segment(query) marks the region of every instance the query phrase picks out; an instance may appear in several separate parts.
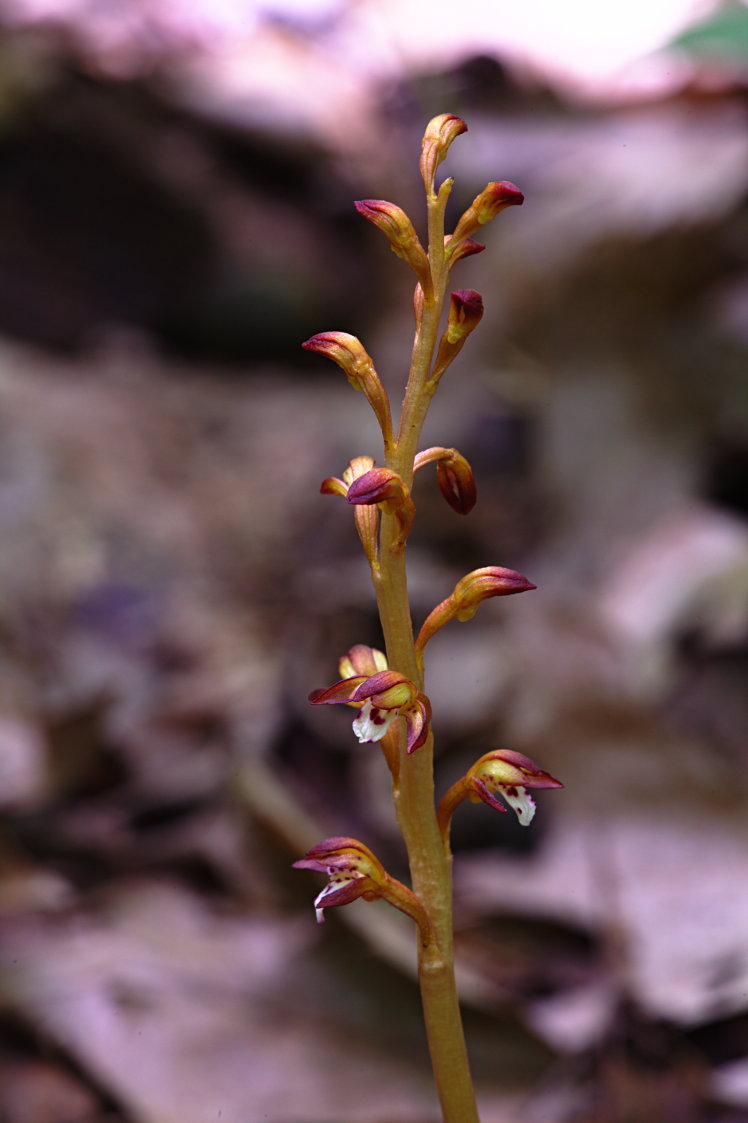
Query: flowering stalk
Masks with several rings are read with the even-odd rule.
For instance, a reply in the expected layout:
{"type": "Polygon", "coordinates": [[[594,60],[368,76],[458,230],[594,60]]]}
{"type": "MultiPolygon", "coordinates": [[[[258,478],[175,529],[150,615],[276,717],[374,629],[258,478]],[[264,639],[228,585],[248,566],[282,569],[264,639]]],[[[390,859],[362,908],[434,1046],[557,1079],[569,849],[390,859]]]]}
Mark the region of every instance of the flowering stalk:
{"type": "Polygon", "coordinates": [[[415,272],[415,338],[398,428],[394,433],[389,400],[367,353],[355,337],[335,331],[316,335],[303,346],[332,358],[368,400],[382,429],[384,465],[379,468],[370,456],[355,457],[341,477],[323,480],[321,492],[342,497],[354,508],[355,523],[370,568],[387,653],[359,644],[340,660],[340,681],[309,695],[314,705],[343,704],[356,708],[353,729],[359,742],[378,742],[391,773],[394,805],[409,859],[411,890],[389,875],[373,853],[359,840],[332,837],[315,847],[296,866],[328,874],[330,881],[315,900],[319,920],[323,909],[356,900],[383,899],[413,918],[419,933],[419,976],[427,1035],[444,1123],[479,1123],[460,1015],[454,978],[450,830],[453,811],[465,799],[505,810],[500,797],[516,810],[521,823],[528,824],[535,809],[527,788],[562,786],[523,755],[506,749],[485,754],[435,807],[430,699],[424,692],[424,647],[450,619],[469,620],[483,599],[534,589],[535,585],[513,571],[491,565],[468,574],[430,614],[414,639],[406,578],[406,544],[416,517],[411,492],[415,470],[434,463],[441,492],[454,511],[467,515],[476,501],[475,481],[468,461],[455,449],[436,447],[417,452],[421,428],[439,381],[481,319],[484,301],[474,289],[451,292],[445,331],[440,330],[450,271],[457,261],[484,249],[469,236],[507,207],[523,203],[521,191],[506,181],[490,183],[461,217],[452,235],[445,235],[444,214],[453,181],[447,178],[437,189],[434,177],[453,140],[468,128],[458,117],[445,113],[429,122],[423,140],[420,168],[426,194],[429,245],[424,249],[409,218],[398,206],[377,199],[356,203],[359,213],[386,235],[393,250],[415,272]]]}

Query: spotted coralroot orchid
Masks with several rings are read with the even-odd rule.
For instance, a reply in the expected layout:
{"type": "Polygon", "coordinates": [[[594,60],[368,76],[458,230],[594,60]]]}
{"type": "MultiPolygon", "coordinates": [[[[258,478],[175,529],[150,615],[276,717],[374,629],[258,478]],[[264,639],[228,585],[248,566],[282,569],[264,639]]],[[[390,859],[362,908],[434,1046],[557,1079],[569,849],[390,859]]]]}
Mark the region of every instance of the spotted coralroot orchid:
{"type": "Polygon", "coordinates": [[[428,932],[428,919],[417,898],[406,886],[388,874],[381,863],[366,845],[353,838],[337,836],[326,839],[310,849],[303,859],[293,863],[294,868],[313,870],[328,875],[329,882],[316,897],[314,903],[317,922],[324,923],[324,909],[347,904],[359,898],[369,901],[383,899],[415,920],[425,938],[428,932]]]}
{"type": "Polygon", "coordinates": [[[341,661],[341,667],[350,668],[355,672],[328,688],[313,691],[308,698],[314,704],[353,704],[360,708],[352,725],[360,744],[382,740],[397,717],[404,717],[406,725],[406,751],[410,754],[424,743],[428,734],[430,714],[430,704],[428,698],[404,676],[387,668],[385,655],[375,649],[360,645],[352,650],[341,661]],[[372,665],[376,668],[372,673],[366,673],[372,665]]]}
{"type": "Polygon", "coordinates": [[[317,923],[324,922],[324,908],[343,905],[361,897],[371,901],[382,897],[382,888],[386,874],[384,868],[368,847],[354,839],[346,837],[334,837],[325,840],[310,849],[304,858],[292,864],[294,868],[312,870],[328,875],[330,881],[314,900],[317,923]]]}
{"type": "Polygon", "coordinates": [[[501,812],[507,811],[503,801],[514,810],[521,825],[528,826],[534,818],[536,807],[534,799],[527,789],[547,789],[562,788],[563,784],[541,769],[528,757],[514,750],[496,750],[483,755],[460,780],[450,788],[440,802],[438,816],[442,833],[446,837],[454,810],[465,798],[473,803],[482,802],[501,812]]]}
{"type": "Polygon", "coordinates": [[[481,801],[500,811],[511,805],[524,826],[533,818],[532,789],[561,787],[560,783],[522,754],[506,749],[485,754],[434,807],[434,745],[431,702],[425,691],[424,662],[427,641],[450,620],[469,621],[483,600],[535,589],[533,583],[516,571],[495,565],[473,570],[457,582],[452,593],[428,614],[415,639],[408,595],[406,563],[407,544],[417,519],[412,494],[414,472],[433,463],[442,495],[453,510],[466,516],[476,504],[476,482],[468,460],[454,448],[434,446],[418,452],[421,431],[433,394],[483,318],[483,297],[473,289],[448,290],[453,266],[486,248],[471,236],[500,213],[523,202],[522,192],[507,180],[490,182],[476,197],[449,234],[445,229],[445,211],[454,180],[435,181],[452,143],[468,130],[464,120],[447,112],[429,121],[423,138],[419,166],[425,192],[428,245],[422,244],[410,219],[396,203],[370,198],[356,203],[358,213],[385,236],[396,255],[411,269],[416,279],[413,297],[415,332],[410,367],[396,431],[387,392],[369,355],[355,336],[335,331],[312,336],[303,346],[335,361],[370,404],[382,433],[383,456],[379,466],[370,454],[354,457],[341,476],[324,479],[320,491],[343,498],[351,508],[372,579],[386,651],[362,644],[352,647],[339,663],[339,681],[308,696],[314,706],[343,704],[357,709],[352,728],[359,743],[378,743],[391,774],[394,808],[409,861],[412,889],[389,876],[371,850],[358,840],[340,837],[326,839],[295,864],[297,868],[325,873],[330,880],[314,901],[320,921],[326,908],[356,901],[382,899],[414,919],[419,935],[419,977],[427,1038],[444,1123],[479,1123],[457,998],[453,958],[450,827],[453,811],[464,800],[481,801]]]}

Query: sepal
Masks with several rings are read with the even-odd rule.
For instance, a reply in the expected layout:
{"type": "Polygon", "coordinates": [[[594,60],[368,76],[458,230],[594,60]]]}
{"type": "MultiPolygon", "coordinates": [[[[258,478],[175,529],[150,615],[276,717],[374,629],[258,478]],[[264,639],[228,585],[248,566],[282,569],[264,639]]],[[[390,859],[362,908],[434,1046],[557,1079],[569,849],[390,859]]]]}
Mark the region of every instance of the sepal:
{"type": "Polygon", "coordinates": [[[456,585],[453,594],[455,605],[455,614],[458,620],[462,622],[469,620],[474,616],[479,605],[483,600],[497,596],[511,595],[535,589],[535,585],[518,572],[504,567],[489,566],[477,569],[464,576],[456,585]]]}

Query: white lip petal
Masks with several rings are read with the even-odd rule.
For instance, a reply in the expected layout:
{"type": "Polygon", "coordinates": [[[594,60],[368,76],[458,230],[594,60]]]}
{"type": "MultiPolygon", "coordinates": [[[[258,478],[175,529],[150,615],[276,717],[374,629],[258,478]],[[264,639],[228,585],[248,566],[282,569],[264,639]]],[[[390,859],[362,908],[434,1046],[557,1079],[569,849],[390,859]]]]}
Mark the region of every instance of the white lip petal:
{"type": "Polygon", "coordinates": [[[507,804],[514,810],[521,825],[527,826],[532,822],[536,809],[535,801],[525,788],[518,786],[516,787],[499,787],[500,794],[507,804]]]}
{"type": "Polygon", "coordinates": [[[360,743],[376,741],[382,739],[397,715],[397,711],[380,709],[374,707],[371,701],[367,699],[351,725],[360,743]]]}

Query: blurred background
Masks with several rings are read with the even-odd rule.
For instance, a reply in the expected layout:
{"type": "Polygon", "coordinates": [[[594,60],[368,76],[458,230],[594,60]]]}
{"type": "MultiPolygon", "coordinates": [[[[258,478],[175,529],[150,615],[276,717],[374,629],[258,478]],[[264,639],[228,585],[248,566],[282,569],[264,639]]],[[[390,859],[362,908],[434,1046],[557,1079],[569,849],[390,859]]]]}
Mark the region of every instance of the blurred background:
{"type": "Polygon", "coordinates": [[[336,329],[359,334],[394,396],[404,380],[412,334],[411,275],[351,204],[367,197],[397,201],[424,231],[416,158],[426,120],[453,111],[470,124],[449,153],[453,220],[490,179],[516,181],[527,200],[486,229],[487,252],[458,265],[454,285],[483,292],[487,316],[440,387],[422,444],[456,445],[473,463],[480,502],[465,521],[448,509],[427,471],[418,478],[409,574],[417,623],[469,568],[496,563],[526,572],[539,591],[485,604],[470,625],[451,624],[428,648],[440,792],[489,748],[517,748],[567,784],[544,794],[531,830],[482,806],[461,807],[455,823],[457,939],[461,990],[484,1123],[744,1123],[748,1118],[748,140],[748,6],[669,0],[608,7],[585,0],[424,4],[417,0],[1,0],[0,22],[0,1123],[437,1123],[407,922],[378,904],[354,903],[315,926],[311,904],[323,880],[289,868],[310,844],[335,833],[362,837],[396,875],[407,877],[380,753],[353,740],[348,712],[310,710],[307,692],[335,680],[338,657],[354,643],[381,641],[366,572],[347,509],[317,491],[356,454],[380,455],[374,420],[336,367],[299,349],[311,333],[336,329]]]}

